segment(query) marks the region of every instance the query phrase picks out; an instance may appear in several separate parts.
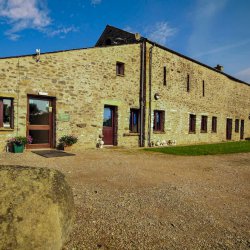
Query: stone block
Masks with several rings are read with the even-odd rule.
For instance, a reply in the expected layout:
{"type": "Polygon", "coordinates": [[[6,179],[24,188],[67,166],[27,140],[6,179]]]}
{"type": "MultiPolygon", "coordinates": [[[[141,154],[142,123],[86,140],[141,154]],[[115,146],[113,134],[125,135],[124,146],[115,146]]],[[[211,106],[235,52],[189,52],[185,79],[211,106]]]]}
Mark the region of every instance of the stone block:
{"type": "Polygon", "coordinates": [[[65,180],[64,175],[58,171],[51,169],[20,166],[0,166],[0,249],[9,250],[13,249],[24,250],[32,249],[41,250],[60,250],[68,238],[73,223],[74,205],[72,191],[70,187],[65,180]]]}

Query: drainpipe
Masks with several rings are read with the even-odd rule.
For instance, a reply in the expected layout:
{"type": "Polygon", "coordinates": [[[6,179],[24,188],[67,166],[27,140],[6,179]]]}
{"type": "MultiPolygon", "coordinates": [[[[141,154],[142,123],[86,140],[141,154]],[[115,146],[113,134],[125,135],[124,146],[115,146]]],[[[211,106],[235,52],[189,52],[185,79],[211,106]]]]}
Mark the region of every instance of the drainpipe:
{"type": "Polygon", "coordinates": [[[139,141],[140,139],[139,145],[140,147],[144,147],[145,145],[145,92],[146,86],[145,88],[146,70],[146,40],[143,40],[140,45],[141,49],[141,58],[140,77],[140,136],[139,141]]]}
{"type": "Polygon", "coordinates": [[[155,45],[154,43],[150,48],[149,51],[149,101],[148,118],[148,145],[150,148],[151,144],[151,117],[152,101],[152,61],[153,49],[155,45]]]}
{"type": "MultiPolygon", "coordinates": [[[[17,87],[17,104],[16,119],[16,134],[18,137],[19,131],[19,109],[20,93],[20,58],[18,58],[18,63],[17,68],[18,66],[18,72],[17,87]]],[[[14,118],[14,122],[15,124],[15,120],[14,118]]],[[[14,106],[14,103],[13,104],[14,106]]],[[[14,111],[15,113],[15,110],[14,111]]],[[[14,115],[15,117],[15,114],[14,115]]]]}

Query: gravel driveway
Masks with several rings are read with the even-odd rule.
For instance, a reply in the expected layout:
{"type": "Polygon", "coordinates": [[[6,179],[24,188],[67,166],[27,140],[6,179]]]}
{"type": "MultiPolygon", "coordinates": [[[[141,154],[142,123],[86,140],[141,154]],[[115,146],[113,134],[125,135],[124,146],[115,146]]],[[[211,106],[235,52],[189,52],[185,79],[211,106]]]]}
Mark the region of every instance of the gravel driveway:
{"type": "Polygon", "coordinates": [[[219,156],[200,156],[192,157],[176,156],[145,152],[136,149],[132,150],[110,148],[101,150],[89,150],[81,152],[76,152],[76,156],[47,159],[32,153],[16,154],[5,153],[0,155],[1,164],[13,164],[49,167],[62,171],[73,188],[76,207],[76,220],[74,230],[65,250],[92,249],[211,249],[250,249],[250,153],[219,156]]]}

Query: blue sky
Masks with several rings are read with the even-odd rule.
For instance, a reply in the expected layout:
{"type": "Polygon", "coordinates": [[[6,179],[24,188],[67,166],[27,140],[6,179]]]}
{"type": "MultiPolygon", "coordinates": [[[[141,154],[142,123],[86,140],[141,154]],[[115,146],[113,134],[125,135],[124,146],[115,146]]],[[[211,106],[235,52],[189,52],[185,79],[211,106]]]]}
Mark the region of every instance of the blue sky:
{"type": "Polygon", "coordinates": [[[219,64],[223,65],[225,72],[249,83],[250,81],[250,0],[130,0],[124,1],[110,0],[5,0],[0,0],[0,57],[12,56],[35,53],[35,49],[40,48],[44,52],[93,46],[107,24],[132,32],[138,32],[144,36],[167,47],[213,67],[219,64]]]}

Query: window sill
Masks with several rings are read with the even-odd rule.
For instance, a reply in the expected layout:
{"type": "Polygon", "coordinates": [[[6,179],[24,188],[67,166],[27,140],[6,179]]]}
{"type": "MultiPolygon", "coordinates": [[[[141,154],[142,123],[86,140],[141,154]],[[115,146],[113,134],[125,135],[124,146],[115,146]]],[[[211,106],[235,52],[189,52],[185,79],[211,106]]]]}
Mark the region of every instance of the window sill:
{"type": "Polygon", "coordinates": [[[207,133],[207,131],[200,131],[200,133],[207,133]]]}
{"type": "Polygon", "coordinates": [[[196,132],[189,132],[189,134],[196,134],[196,132]]]}
{"type": "Polygon", "coordinates": [[[139,136],[140,134],[139,133],[131,132],[129,133],[125,133],[123,134],[124,138],[126,136],[139,136]]]}
{"type": "Polygon", "coordinates": [[[116,74],[117,76],[124,77],[126,75],[122,74],[116,74]]]}
{"type": "Polygon", "coordinates": [[[1,133],[3,131],[7,131],[5,132],[10,131],[14,131],[14,129],[10,128],[0,128],[1,133]]]}
{"type": "Polygon", "coordinates": [[[154,134],[166,134],[166,132],[164,131],[153,131],[154,134]]]}
{"type": "Polygon", "coordinates": [[[211,131],[211,133],[216,134],[218,132],[216,131],[211,131]]]}

